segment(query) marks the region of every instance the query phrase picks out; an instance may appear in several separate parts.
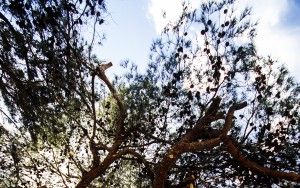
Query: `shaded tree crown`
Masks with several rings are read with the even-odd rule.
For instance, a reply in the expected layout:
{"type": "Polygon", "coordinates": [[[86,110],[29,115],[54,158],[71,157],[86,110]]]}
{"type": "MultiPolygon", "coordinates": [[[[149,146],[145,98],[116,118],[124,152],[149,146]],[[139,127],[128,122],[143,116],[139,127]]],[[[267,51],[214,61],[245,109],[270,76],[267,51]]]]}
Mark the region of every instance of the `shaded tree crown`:
{"type": "Polygon", "coordinates": [[[119,187],[123,185],[142,187],[183,187],[190,184],[205,186],[270,186],[275,184],[281,186],[293,185],[300,182],[299,163],[299,86],[288,74],[286,69],[270,58],[261,57],[256,50],[254,41],[256,24],[250,20],[251,9],[247,8],[240,13],[234,11],[234,0],[212,1],[205,2],[197,9],[193,9],[185,2],[182,6],[182,14],[177,22],[167,25],[158,39],[153,42],[148,68],[144,74],[138,73],[136,66],[128,62],[121,63],[129,72],[112,81],[105,75],[112,63],[100,63],[96,57],[91,56],[91,45],[86,45],[81,38],[80,27],[91,20],[98,24],[102,25],[105,6],[104,1],[84,1],[33,1],[29,4],[25,1],[2,1],[0,19],[2,25],[0,42],[1,94],[11,114],[3,112],[14,122],[18,123],[18,135],[1,129],[1,143],[6,144],[0,152],[7,161],[0,161],[3,166],[0,171],[3,187],[49,186],[104,187],[110,186],[119,187]],[[14,25],[8,22],[7,14],[13,17],[14,25]]]}

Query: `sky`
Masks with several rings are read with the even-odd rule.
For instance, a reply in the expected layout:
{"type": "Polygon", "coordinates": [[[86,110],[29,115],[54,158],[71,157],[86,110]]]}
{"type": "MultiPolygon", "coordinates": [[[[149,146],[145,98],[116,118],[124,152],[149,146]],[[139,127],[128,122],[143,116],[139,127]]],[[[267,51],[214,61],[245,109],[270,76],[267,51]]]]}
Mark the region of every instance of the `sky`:
{"type": "MultiPolygon", "coordinates": [[[[180,13],[181,0],[111,0],[107,2],[107,7],[110,14],[106,19],[107,21],[101,31],[106,34],[106,39],[103,44],[96,52],[97,56],[103,60],[112,61],[114,65],[110,73],[117,74],[122,70],[118,66],[121,61],[126,60],[130,60],[138,65],[141,72],[148,62],[150,46],[153,40],[159,36],[161,30],[168,21],[176,19],[180,13]],[[162,13],[165,10],[167,18],[163,20],[162,13]]],[[[247,6],[252,7],[253,14],[252,19],[258,21],[256,42],[258,53],[265,56],[269,55],[280,62],[286,64],[292,75],[300,82],[300,0],[237,0],[236,8],[241,9],[247,6]]],[[[193,6],[197,7],[203,0],[190,0],[193,6]]]]}

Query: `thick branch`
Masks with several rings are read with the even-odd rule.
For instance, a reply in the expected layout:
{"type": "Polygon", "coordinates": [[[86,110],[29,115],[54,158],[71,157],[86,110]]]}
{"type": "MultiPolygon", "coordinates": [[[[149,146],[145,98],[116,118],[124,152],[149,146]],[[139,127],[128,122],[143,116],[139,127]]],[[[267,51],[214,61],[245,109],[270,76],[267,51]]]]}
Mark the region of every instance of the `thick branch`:
{"type": "Polygon", "coordinates": [[[167,177],[167,174],[172,167],[175,163],[176,161],[183,153],[187,152],[202,151],[200,150],[210,149],[220,144],[220,138],[213,138],[215,139],[204,140],[206,141],[187,143],[182,140],[180,141],[171,148],[156,168],[155,171],[155,175],[153,183],[153,187],[156,188],[164,188],[164,184],[167,177]]]}
{"type": "Polygon", "coordinates": [[[102,161],[100,165],[96,166],[93,166],[92,169],[83,175],[80,181],[76,186],[76,188],[85,188],[89,186],[92,181],[104,173],[109,166],[117,159],[115,154],[114,152],[110,152],[107,157],[102,161]]]}
{"type": "Polygon", "coordinates": [[[219,96],[215,97],[213,100],[212,98],[212,102],[211,104],[208,108],[205,113],[207,115],[211,115],[216,114],[219,109],[219,106],[221,102],[221,98],[219,96]]]}
{"type": "MultiPolygon", "coordinates": [[[[91,170],[85,174],[83,176],[80,181],[77,185],[76,188],[85,188],[89,186],[91,182],[100,176],[104,174],[107,168],[115,161],[124,155],[129,154],[130,154],[138,158],[138,160],[144,163],[147,169],[147,164],[145,163],[144,158],[134,151],[129,149],[125,149],[118,152],[112,151],[111,151],[103,161],[97,166],[93,166],[91,170]]],[[[150,166],[149,169],[151,169],[150,166]]]]}
{"type": "Polygon", "coordinates": [[[111,61],[110,63],[104,64],[99,65],[96,70],[96,72],[99,78],[106,84],[113,96],[117,103],[119,110],[119,116],[116,122],[116,139],[118,140],[124,132],[124,129],[123,124],[126,117],[126,111],[124,105],[116,91],[114,87],[105,74],[105,70],[111,67],[112,65],[111,61]]]}
{"type": "Polygon", "coordinates": [[[239,148],[235,145],[233,140],[229,137],[226,137],[226,139],[224,139],[224,142],[227,147],[227,151],[243,166],[256,173],[263,174],[261,175],[269,176],[275,178],[284,179],[289,181],[300,182],[300,174],[299,174],[292,172],[282,172],[274,170],[261,166],[253,161],[252,161],[248,159],[240,152],[239,148]]]}
{"type": "Polygon", "coordinates": [[[221,134],[222,136],[226,136],[227,134],[230,130],[232,126],[232,121],[234,116],[234,112],[243,108],[247,106],[247,102],[243,102],[241,103],[233,104],[229,109],[226,116],[225,120],[225,124],[223,129],[221,130],[221,134]]]}
{"type": "Polygon", "coordinates": [[[106,84],[112,94],[114,98],[117,102],[118,108],[119,106],[120,111],[124,112],[125,110],[124,106],[114,87],[105,74],[105,70],[111,67],[112,65],[111,61],[110,63],[105,64],[101,64],[101,65],[97,67],[96,72],[97,70],[97,74],[102,81],[106,84]]]}
{"type": "Polygon", "coordinates": [[[191,152],[197,150],[202,150],[212,148],[220,143],[220,139],[218,138],[211,139],[199,142],[195,142],[203,129],[204,125],[209,125],[211,122],[216,120],[216,116],[218,111],[221,100],[220,96],[213,99],[211,104],[206,112],[204,117],[201,118],[197,121],[195,126],[180,139],[167,153],[162,160],[158,165],[155,170],[155,175],[153,183],[153,188],[163,188],[166,180],[168,171],[172,168],[176,161],[183,153],[187,152],[191,152]]]}
{"type": "Polygon", "coordinates": [[[188,132],[183,136],[182,140],[187,143],[190,142],[196,141],[199,136],[203,130],[204,127],[209,125],[210,123],[219,119],[223,118],[223,115],[219,113],[218,112],[221,99],[220,97],[215,97],[217,98],[213,99],[211,104],[205,114],[204,117],[202,117],[197,121],[195,126],[188,132]]]}
{"type": "Polygon", "coordinates": [[[17,33],[17,32],[12,25],[8,19],[0,12],[0,19],[2,19],[8,26],[11,31],[15,34],[17,33]]]}
{"type": "Polygon", "coordinates": [[[207,149],[210,149],[214,147],[219,145],[221,143],[221,139],[218,137],[219,138],[215,138],[199,142],[183,143],[181,144],[183,148],[183,151],[186,152],[195,152],[207,149]]]}
{"type": "Polygon", "coordinates": [[[183,153],[188,152],[194,152],[212,148],[220,144],[221,140],[221,137],[225,136],[231,128],[233,116],[235,111],[243,108],[248,104],[245,102],[237,104],[233,104],[230,108],[226,116],[224,128],[219,132],[221,133],[215,134],[220,131],[214,131],[212,128],[212,132],[216,137],[206,140],[199,142],[195,141],[203,134],[202,132],[209,129],[206,129],[210,123],[218,119],[223,118],[223,114],[218,112],[220,105],[221,101],[221,97],[216,97],[212,102],[205,114],[202,118],[198,120],[194,128],[182,137],[182,139],[170,149],[163,159],[159,164],[155,170],[155,178],[153,184],[154,187],[164,187],[165,179],[166,181],[168,171],[170,170],[176,161],[183,153]]]}

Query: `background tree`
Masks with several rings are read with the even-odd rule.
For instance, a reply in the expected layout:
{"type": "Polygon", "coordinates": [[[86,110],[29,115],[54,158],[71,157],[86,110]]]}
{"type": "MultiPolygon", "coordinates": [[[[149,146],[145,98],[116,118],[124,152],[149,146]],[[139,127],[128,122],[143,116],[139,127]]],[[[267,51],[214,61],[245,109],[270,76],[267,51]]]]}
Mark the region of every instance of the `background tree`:
{"type": "Polygon", "coordinates": [[[112,63],[102,64],[91,53],[91,45],[86,45],[79,34],[80,23],[88,23],[91,17],[97,23],[104,23],[102,18],[105,8],[103,1],[70,2],[64,1],[33,1],[29,3],[18,1],[1,1],[1,22],[3,26],[1,30],[1,93],[10,114],[2,112],[18,130],[11,132],[1,128],[1,142],[7,146],[1,148],[2,166],[0,173],[3,187],[23,187],[44,185],[58,187],[105,187],[110,186],[121,187],[121,179],[140,187],[182,187],[191,183],[208,186],[270,186],[274,184],[281,186],[300,183],[299,154],[299,86],[288,74],[287,70],[269,58],[262,57],[256,52],[253,40],[255,36],[255,24],[250,21],[250,8],[238,13],[233,11],[234,0],[204,2],[197,10],[191,9],[187,3],[182,4],[183,12],[178,21],[167,26],[161,36],[152,45],[150,62],[145,74],[138,73],[135,65],[123,61],[123,66],[129,70],[124,76],[118,77],[112,82],[107,78],[105,71],[112,63]],[[50,13],[57,16],[53,21],[50,13]]]}

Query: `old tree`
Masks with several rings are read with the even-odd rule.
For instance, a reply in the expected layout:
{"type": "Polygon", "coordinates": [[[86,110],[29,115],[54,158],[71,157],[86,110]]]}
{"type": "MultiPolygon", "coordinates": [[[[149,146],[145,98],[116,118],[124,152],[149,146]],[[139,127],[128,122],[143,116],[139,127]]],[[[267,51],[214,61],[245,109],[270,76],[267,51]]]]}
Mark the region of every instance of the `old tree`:
{"type": "Polygon", "coordinates": [[[234,0],[228,0],[204,3],[194,11],[187,3],[182,6],[183,13],[177,22],[167,25],[160,37],[153,42],[148,68],[143,74],[137,72],[136,66],[127,62],[122,63],[126,74],[116,76],[113,80],[106,75],[107,69],[111,64],[101,63],[93,53],[93,47],[98,41],[102,25],[107,14],[104,1],[80,0],[69,1],[63,0],[0,0],[0,86],[1,94],[0,165],[0,187],[138,187],[183,187],[187,185],[230,187],[243,186],[282,186],[295,185],[300,182],[300,162],[299,125],[300,87],[288,74],[287,70],[270,58],[261,57],[256,51],[254,41],[256,24],[249,19],[251,10],[247,8],[243,11],[234,11],[234,0]],[[93,28],[92,39],[88,41],[81,35],[86,27],[93,28]]]}

